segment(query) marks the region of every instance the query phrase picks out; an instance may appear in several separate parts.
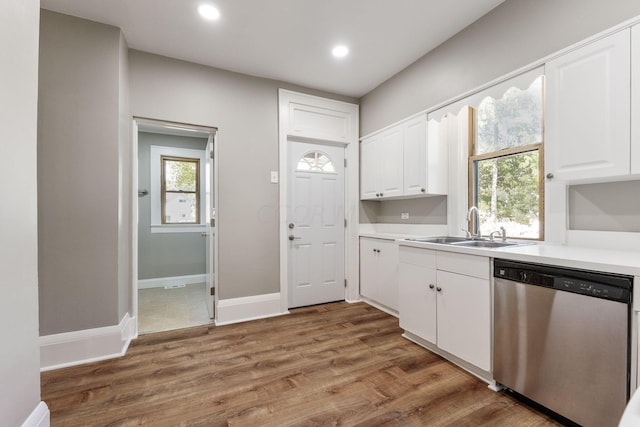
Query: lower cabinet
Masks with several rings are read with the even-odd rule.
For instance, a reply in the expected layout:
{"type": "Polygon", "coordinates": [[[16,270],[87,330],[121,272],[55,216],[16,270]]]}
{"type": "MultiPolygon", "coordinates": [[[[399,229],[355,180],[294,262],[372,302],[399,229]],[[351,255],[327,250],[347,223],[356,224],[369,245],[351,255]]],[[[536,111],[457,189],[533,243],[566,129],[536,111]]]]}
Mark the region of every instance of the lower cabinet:
{"type": "Polygon", "coordinates": [[[360,237],[360,294],[370,300],[385,306],[395,311],[398,311],[398,245],[394,240],[390,240],[374,238],[360,237]]]}
{"type": "Polygon", "coordinates": [[[490,259],[486,257],[402,246],[399,249],[399,304],[400,326],[407,331],[449,353],[485,371],[491,371],[491,302],[490,279],[490,259]]]}

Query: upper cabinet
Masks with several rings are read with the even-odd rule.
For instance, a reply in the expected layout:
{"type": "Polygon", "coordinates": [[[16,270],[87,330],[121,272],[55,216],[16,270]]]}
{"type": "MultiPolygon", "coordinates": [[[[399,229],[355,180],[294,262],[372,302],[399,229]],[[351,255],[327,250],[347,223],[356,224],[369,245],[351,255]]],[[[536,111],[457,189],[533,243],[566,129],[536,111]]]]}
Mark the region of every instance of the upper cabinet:
{"type": "Polygon", "coordinates": [[[546,64],[545,155],[545,167],[548,179],[565,181],[622,176],[630,173],[631,129],[630,101],[631,59],[630,30],[627,29],[570,52],[546,64]]]}
{"type": "Polygon", "coordinates": [[[440,141],[428,137],[427,124],[427,118],[426,113],[403,123],[404,133],[404,189],[403,193],[405,196],[422,195],[447,194],[447,146],[440,141]]]}
{"type": "Polygon", "coordinates": [[[437,141],[428,142],[427,133],[426,113],[392,127],[385,131],[362,140],[361,149],[361,199],[409,198],[424,195],[446,194],[447,190],[446,147],[440,147],[437,141]]]}
{"type": "Polygon", "coordinates": [[[382,133],[363,140],[361,144],[361,199],[379,199],[383,197],[397,197],[402,195],[403,178],[402,165],[402,152],[403,142],[402,127],[394,127],[382,133]]]}
{"type": "Polygon", "coordinates": [[[632,125],[631,146],[631,174],[640,174],[640,25],[636,25],[631,30],[631,47],[632,51],[631,58],[632,88],[631,97],[631,121],[632,125]]]}

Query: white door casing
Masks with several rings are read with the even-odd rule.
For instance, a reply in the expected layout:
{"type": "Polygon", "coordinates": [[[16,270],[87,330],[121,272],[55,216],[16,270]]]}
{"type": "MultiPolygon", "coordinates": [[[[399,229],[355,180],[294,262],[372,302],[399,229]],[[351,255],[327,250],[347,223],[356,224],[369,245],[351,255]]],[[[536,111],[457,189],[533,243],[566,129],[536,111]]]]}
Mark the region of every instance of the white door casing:
{"type": "Polygon", "coordinates": [[[215,242],[216,240],[214,223],[215,219],[215,199],[213,196],[215,170],[214,165],[214,134],[209,134],[206,152],[206,217],[206,233],[205,231],[206,241],[205,246],[206,274],[205,299],[210,318],[215,318],[215,301],[214,297],[215,283],[215,261],[211,254],[215,254],[215,242]]]}
{"type": "Polygon", "coordinates": [[[344,148],[333,146],[291,141],[289,147],[289,174],[291,181],[288,206],[289,252],[289,308],[343,300],[345,296],[344,283],[345,272],[344,179],[344,148]]]}
{"type": "Polygon", "coordinates": [[[346,301],[357,301],[359,297],[359,246],[358,241],[359,209],[359,146],[358,142],[359,120],[359,107],[355,104],[279,89],[279,209],[280,224],[279,228],[280,242],[280,307],[282,313],[287,313],[289,306],[289,271],[291,267],[288,256],[289,250],[288,208],[287,207],[292,178],[288,171],[290,140],[315,142],[324,145],[344,146],[344,154],[348,164],[345,170],[345,216],[347,223],[345,229],[345,274],[347,279],[345,297],[346,301]]]}

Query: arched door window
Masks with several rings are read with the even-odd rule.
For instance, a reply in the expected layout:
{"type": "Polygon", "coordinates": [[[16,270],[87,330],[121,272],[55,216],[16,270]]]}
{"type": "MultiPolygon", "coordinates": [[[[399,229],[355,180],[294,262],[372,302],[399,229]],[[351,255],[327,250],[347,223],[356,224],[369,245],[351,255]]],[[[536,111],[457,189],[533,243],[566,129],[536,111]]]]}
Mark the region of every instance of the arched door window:
{"type": "Polygon", "coordinates": [[[305,154],[300,158],[297,164],[296,171],[316,172],[327,173],[334,173],[335,169],[331,160],[326,154],[318,151],[312,151],[305,154]]]}

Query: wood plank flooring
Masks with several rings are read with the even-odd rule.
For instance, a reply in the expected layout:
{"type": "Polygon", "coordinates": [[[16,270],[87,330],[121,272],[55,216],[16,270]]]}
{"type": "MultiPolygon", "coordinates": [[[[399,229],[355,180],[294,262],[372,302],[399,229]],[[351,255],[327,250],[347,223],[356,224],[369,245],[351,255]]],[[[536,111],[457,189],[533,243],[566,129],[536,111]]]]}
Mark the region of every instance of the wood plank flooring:
{"type": "Polygon", "coordinates": [[[133,342],[125,357],[117,359],[42,373],[42,398],[50,408],[52,426],[323,426],[327,425],[368,426],[547,426],[559,425],[544,416],[503,394],[490,391],[484,383],[436,355],[402,338],[397,319],[363,303],[351,304],[343,302],[292,310],[290,315],[219,327],[209,325],[142,336],[133,342]]]}

